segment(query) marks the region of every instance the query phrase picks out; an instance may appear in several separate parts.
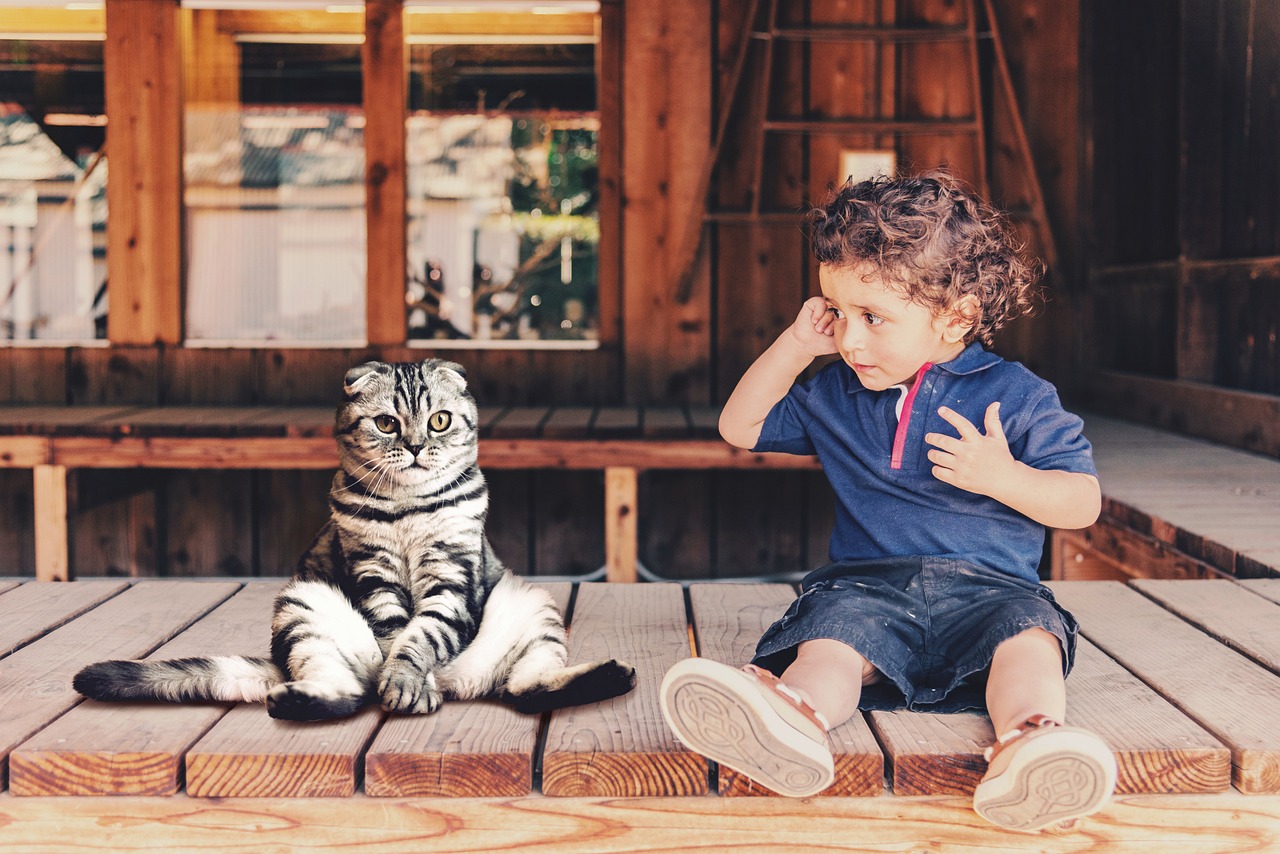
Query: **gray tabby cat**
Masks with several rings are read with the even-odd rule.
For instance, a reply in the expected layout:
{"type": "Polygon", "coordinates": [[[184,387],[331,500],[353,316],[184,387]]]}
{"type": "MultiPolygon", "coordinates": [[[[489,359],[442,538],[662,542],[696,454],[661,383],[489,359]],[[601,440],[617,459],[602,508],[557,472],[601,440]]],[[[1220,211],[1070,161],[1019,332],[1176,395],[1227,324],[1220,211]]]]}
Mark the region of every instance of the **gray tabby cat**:
{"type": "Polygon", "coordinates": [[[433,359],[420,363],[365,363],[345,374],[345,397],[335,416],[341,463],[330,488],[330,518],[300,560],[292,580],[276,599],[270,658],[216,657],[154,661],[106,661],[87,666],[73,679],[76,690],[94,699],[265,701],[272,717],[293,720],[317,720],[348,716],[372,701],[393,712],[431,713],[445,698],[497,697],[528,713],[603,700],[626,693],[634,686],[634,668],[613,659],[568,667],[564,623],[549,594],[509,572],[495,556],[484,531],[489,492],[477,462],[478,414],[460,365],[433,359]]]}

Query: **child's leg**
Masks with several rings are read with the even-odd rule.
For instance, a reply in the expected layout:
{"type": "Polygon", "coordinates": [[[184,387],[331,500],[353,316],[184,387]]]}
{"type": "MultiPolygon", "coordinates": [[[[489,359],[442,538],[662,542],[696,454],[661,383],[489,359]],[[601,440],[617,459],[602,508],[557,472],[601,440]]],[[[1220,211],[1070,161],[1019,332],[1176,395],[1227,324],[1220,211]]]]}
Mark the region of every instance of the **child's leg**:
{"type": "Polygon", "coordinates": [[[1001,643],[996,649],[990,669],[986,692],[987,709],[998,738],[1038,713],[1062,724],[1065,714],[1065,684],[1062,672],[1062,654],[1060,642],[1052,633],[1040,628],[1032,628],[1001,643]]]}
{"type": "Polygon", "coordinates": [[[857,710],[862,687],[876,680],[878,671],[850,646],[838,641],[826,639],[817,639],[801,643],[797,649],[797,657],[781,676],[782,682],[797,693],[812,707],[823,715],[832,728],[839,726],[850,718],[857,710]]]}
{"type": "Polygon", "coordinates": [[[1104,805],[1114,789],[1117,771],[1113,753],[1097,735],[1082,729],[1062,725],[1065,714],[1065,683],[1062,674],[1062,653],[1058,639],[1048,631],[1034,627],[1002,642],[996,649],[988,676],[987,693],[988,709],[998,741],[987,753],[988,770],[975,792],[974,807],[987,820],[1010,829],[1034,831],[1054,823],[1091,814],[1104,805]]]}

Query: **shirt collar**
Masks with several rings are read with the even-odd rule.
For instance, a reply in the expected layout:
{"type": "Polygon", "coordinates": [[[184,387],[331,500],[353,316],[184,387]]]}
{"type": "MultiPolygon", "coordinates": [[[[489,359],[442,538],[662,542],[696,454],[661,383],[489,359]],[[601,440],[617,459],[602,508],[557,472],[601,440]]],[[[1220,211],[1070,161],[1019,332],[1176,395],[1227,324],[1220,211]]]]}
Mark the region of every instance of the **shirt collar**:
{"type": "MultiPolygon", "coordinates": [[[[999,356],[986,350],[980,342],[973,342],[953,359],[947,362],[935,365],[930,370],[937,369],[958,376],[973,374],[997,364],[1001,360],[999,356]]],[[[853,394],[865,390],[852,369],[845,365],[845,373],[846,393],[853,394]]]]}

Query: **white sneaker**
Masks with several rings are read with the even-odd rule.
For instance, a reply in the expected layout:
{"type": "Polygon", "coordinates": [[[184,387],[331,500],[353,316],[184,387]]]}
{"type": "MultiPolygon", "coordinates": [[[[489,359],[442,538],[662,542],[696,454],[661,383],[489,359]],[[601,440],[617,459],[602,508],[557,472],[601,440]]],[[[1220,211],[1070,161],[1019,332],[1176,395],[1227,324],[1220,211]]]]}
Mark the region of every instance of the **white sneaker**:
{"type": "Polygon", "coordinates": [[[826,742],[827,721],[794,692],[766,670],[750,665],[740,669],[704,658],[684,659],[668,670],[660,687],[661,712],[678,739],[688,748],[747,777],[780,794],[798,798],[814,795],[829,787],[834,780],[834,761],[826,742]]]}
{"type": "Polygon", "coordinates": [[[1088,815],[1098,811],[1112,795],[1116,784],[1117,768],[1113,753],[1102,739],[1087,730],[1061,725],[1038,714],[1000,738],[998,743],[985,752],[990,766],[975,791],[973,805],[976,812],[988,821],[1008,829],[1033,832],[1055,823],[1088,815]]]}

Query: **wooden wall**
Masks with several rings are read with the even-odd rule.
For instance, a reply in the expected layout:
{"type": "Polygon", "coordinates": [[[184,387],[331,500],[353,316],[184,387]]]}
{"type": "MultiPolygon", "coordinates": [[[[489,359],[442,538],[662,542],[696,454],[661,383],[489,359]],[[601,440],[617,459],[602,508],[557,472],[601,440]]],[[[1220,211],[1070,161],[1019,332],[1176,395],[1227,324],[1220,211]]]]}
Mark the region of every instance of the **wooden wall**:
{"type": "Polygon", "coordinates": [[[1084,4],[1082,89],[1087,123],[1082,236],[1087,257],[1086,298],[1078,314],[1083,331],[1080,382],[1073,390],[1082,401],[1099,409],[1273,455],[1280,455],[1280,164],[1275,156],[1280,149],[1280,4],[1225,0],[1137,0],[1121,3],[1092,0],[1084,4]]]}
{"type": "MultiPolygon", "coordinates": [[[[602,268],[615,270],[600,294],[608,327],[596,352],[441,351],[467,366],[482,404],[721,403],[752,359],[788,324],[817,283],[795,212],[834,182],[840,148],[895,147],[901,164],[920,169],[946,163],[1014,209],[1031,210],[1038,182],[1060,252],[1052,299],[1040,317],[1014,326],[1001,340],[1002,351],[1052,375],[1071,367],[1071,357],[1095,347],[1076,324],[1082,259],[1076,59],[1081,7],[1055,0],[997,0],[992,4],[1020,113],[1001,100],[990,42],[982,39],[976,68],[965,42],[920,44],[778,41],[765,78],[759,50],[742,53],[745,18],[753,4],[742,0],[630,0],[602,5],[602,28],[620,49],[602,57],[602,96],[622,107],[603,132],[602,179],[620,200],[603,224],[602,268]],[[701,248],[687,276],[680,237],[700,212],[702,184],[720,215],[702,230],[701,248]],[[825,132],[760,132],[766,91],[771,118],[830,122],[825,132]],[[738,56],[747,56],[741,74],[747,95],[717,135],[738,56]],[[910,123],[971,120],[981,104],[985,120],[978,135],[910,123]],[[1036,161],[1031,175],[1018,155],[1016,118],[1021,118],[1036,161]],[[720,139],[721,157],[708,177],[706,157],[720,139]]],[[[96,473],[81,476],[74,491],[75,566],[80,574],[273,574],[286,571],[323,519],[327,476],[319,473],[96,473]]],[[[158,334],[159,343],[99,348],[0,349],[0,401],[72,403],[332,403],[345,368],[368,358],[422,358],[434,352],[386,345],[356,350],[286,349],[188,350],[158,334]]],[[[824,561],[832,514],[829,488],[819,474],[651,472],[642,478],[641,558],[652,571],[674,577],[707,577],[804,570],[824,561]]],[[[547,575],[591,570],[603,563],[601,479],[597,474],[494,472],[491,534],[501,555],[518,569],[547,575]]],[[[959,0],[808,0],[780,3],[784,27],[925,25],[967,27],[970,3],[959,0]]],[[[14,523],[0,526],[0,543],[11,557],[0,575],[30,567],[30,477],[4,471],[0,491],[14,523]]],[[[1159,171],[1127,134],[1112,132],[1136,168],[1159,171]]],[[[1168,88],[1163,68],[1143,67],[1138,87],[1168,88]]],[[[981,0],[975,30],[989,30],[981,0]]],[[[1117,265],[1139,259],[1115,254],[1117,265]]]]}

